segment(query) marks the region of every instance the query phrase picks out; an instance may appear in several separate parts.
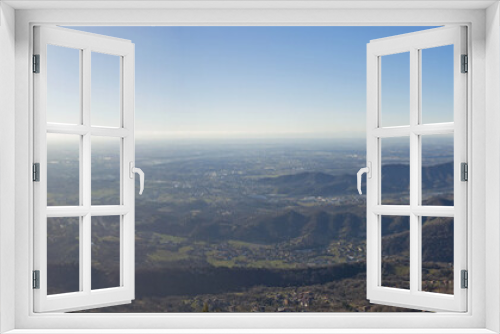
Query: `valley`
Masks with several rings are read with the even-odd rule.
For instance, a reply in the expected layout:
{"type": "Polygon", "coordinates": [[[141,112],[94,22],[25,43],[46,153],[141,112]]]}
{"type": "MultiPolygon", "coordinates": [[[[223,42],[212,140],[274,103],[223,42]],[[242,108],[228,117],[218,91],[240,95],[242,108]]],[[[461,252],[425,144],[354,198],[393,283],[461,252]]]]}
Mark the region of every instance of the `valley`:
{"type": "MultiPolygon", "coordinates": [[[[144,195],[136,197],[136,298],[131,304],[95,310],[91,312],[306,312],[397,311],[401,309],[372,305],[365,298],[366,216],[365,196],[357,195],[355,173],[364,163],[364,142],[338,140],[258,141],[224,143],[210,141],[203,143],[194,141],[137,143],[137,164],[147,174],[144,195]]],[[[422,222],[423,253],[425,264],[423,286],[429,291],[453,293],[453,219],[426,217],[422,222]]],[[[48,225],[49,245],[49,281],[54,293],[78,290],[78,243],[74,243],[75,231],[67,228],[67,218],[56,218],[48,225]]],[[[382,217],[384,281],[390,286],[408,284],[409,227],[405,217],[382,217]]],[[[93,288],[116,286],[119,275],[119,238],[109,222],[93,216],[93,288]]],[[[453,205],[453,164],[448,156],[433,151],[422,171],[425,205],[453,205]]],[[[392,163],[382,166],[382,188],[385,204],[397,203],[409,195],[409,169],[403,158],[409,148],[395,145],[387,158],[392,163]]],[[[95,153],[98,158],[92,167],[100,186],[93,188],[92,196],[98,203],[110,205],[119,194],[119,166],[115,165],[120,153],[105,147],[95,153]]],[[[78,198],[78,189],[72,186],[79,167],[63,147],[50,159],[49,178],[53,183],[48,189],[60,189],[58,194],[49,194],[49,203],[57,205],[60,199],[78,198]]],[[[449,143],[439,144],[439,150],[449,151],[449,143]]]]}

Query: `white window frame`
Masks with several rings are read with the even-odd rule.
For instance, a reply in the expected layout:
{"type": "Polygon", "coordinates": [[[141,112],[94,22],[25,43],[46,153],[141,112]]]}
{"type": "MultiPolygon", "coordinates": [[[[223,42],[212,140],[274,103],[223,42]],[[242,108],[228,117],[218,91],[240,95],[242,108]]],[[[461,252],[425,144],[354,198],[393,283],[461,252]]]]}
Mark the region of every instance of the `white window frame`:
{"type": "Polygon", "coordinates": [[[130,177],[135,159],[134,118],[134,45],[131,41],[57,27],[37,26],[34,29],[34,53],[40,56],[39,73],[33,77],[35,90],[34,97],[34,162],[40,163],[39,181],[33,184],[34,200],[33,226],[34,230],[34,270],[39,270],[39,288],[34,290],[34,312],[48,312],[62,310],[71,311],[129,303],[135,297],[135,236],[135,202],[134,179],[130,177]],[[57,45],[61,47],[72,48],[79,51],[81,73],[79,78],[81,86],[80,123],[73,125],[47,122],[47,45],[57,45]],[[47,295],[47,217],[76,217],[79,221],[79,291],[51,295],[47,295]],[[47,206],[47,137],[48,133],[79,135],[79,149],[80,153],[79,164],[80,175],[79,186],[79,205],[71,206],[47,206]],[[91,246],[92,242],[91,221],[93,216],[119,216],[120,286],[103,289],[91,289],[91,246]],[[91,114],[91,80],[92,70],[91,61],[93,52],[112,55],[119,59],[120,75],[119,81],[120,99],[119,127],[106,127],[92,125],[91,114]],[[91,183],[92,138],[119,138],[120,174],[120,201],[118,205],[92,205],[91,183]]]}
{"type": "Polygon", "coordinates": [[[367,296],[372,303],[406,307],[410,304],[414,309],[455,311],[462,312],[467,310],[467,290],[461,287],[461,270],[467,270],[467,217],[467,182],[461,180],[461,163],[467,163],[467,73],[462,73],[461,57],[467,54],[466,27],[457,25],[437,28],[372,40],[367,46],[367,161],[371,176],[367,180],[367,296]],[[453,265],[454,277],[453,294],[431,293],[422,290],[422,216],[435,217],[453,217],[454,235],[453,265]],[[453,45],[453,55],[451,59],[453,67],[454,106],[452,122],[427,124],[422,122],[422,80],[422,50],[446,45],[453,45]],[[422,184],[421,180],[422,160],[422,138],[426,135],[442,135],[453,134],[454,206],[430,206],[422,205],[422,184]],[[406,216],[409,220],[409,289],[382,286],[382,220],[384,216],[406,216]],[[381,103],[382,78],[384,74],[383,56],[404,53],[409,53],[409,125],[384,127],[381,103]],[[410,188],[408,205],[384,205],[382,201],[382,139],[392,137],[407,138],[409,151],[409,170],[410,188]]]}
{"type": "MultiPolygon", "coordinates": [[[[239,2],[229,6],[216,1],[187,3],[165,2],[163,8],[156,2],[131,3],[137,7],[143,6],[144,10],[126,9],[103,10],[102,7],[130,6],[130,2],[91,1],[73,5],[84,9],[72,9],[69,1],[47,2],[29,2],[3,1],[0,28],[0,38],[12,45],[6,34],[12,38],[15,27],[15,74],[9,72],[9,78],[15,79],[15,87],[0,93],[10,107],[13,103],[7,93],[15,93],[15,121],[11,114],[6,116],[7,124],[0,124],[1,130],[8,126],[15,126],[15,152],[5,142],[0,144],[8,149],[0,152],[2,160],[15,159],[15,184],[0,172],[0,178],[9,188],[0,189],[0,207],[8,194],[15,194],[15,221],[10,221],[1,215],[0,252],[0,317],[2,330],[15,329],[14,333],[58,332],[71,333],[84,328],[86,333],[101,333],[114,329],[120,332],[137,333],[161,328],[163,332],[209,332],[273,332],[300,332],[331,333],[348,331],[352,333],[414,333],[417,327],[421,333],[485,333],[500,332],[500,219],[500,136],[499,132],[500,86],[500,21],[497,1],[440,1],[426,2],[410,1],[386,2],[382,1],[354,2],[333,1],[329,2],[239,2]],[[32,184],[29,177],[31,168],[33,123],[32,118],[32,76],[30,70],[32,47],[32,27],[37,24],[84,25],[342,25],[392,25],[431,26],[451,24],[468,25],[469,39],[470,74],[468,78],[469,140],[468,145],[470,169],[468,218],[470,242],[468,246],[469,260],[468,313],[408,314],[350,314],[344,313],[322,314],[146,314],[33,314],[31,282],[32,255],[32,184]],[[10,5],[39,9],[19,10],[15,12],[15,24],[10,5]],[[13,281],[16,288],[11,293],[13,281]]],[[[2,69],[14,65],[11,55],[7,64],[0,64],[2,69]]]]}

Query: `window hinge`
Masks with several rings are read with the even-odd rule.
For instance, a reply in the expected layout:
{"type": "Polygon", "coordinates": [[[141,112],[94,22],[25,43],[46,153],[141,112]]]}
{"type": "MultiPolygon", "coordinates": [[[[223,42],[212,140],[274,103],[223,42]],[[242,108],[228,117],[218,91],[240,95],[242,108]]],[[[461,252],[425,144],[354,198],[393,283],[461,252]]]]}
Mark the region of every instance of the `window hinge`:
{"type": "Polygon", "coordinates": [[[468,287],[468,271],[466,270],[461,270],[461,288],[463,289],[467,289],[468,287]]]}
{"type": "Polygon", "coordinates": [[[461,163],[461,181],[468,181],[468,164],[466,163],[461,163]]]}
{"type": "Polygon", "coordinates": [[[462,54],[461,57],[461,73],[468,73],[468,55],[462,54]]]}
{"type": "Polygon", "coordinates": [[[40,55],[36,54],[34,54],[33,57],[33,73],[40,73],[40,55]]]}
{"type": "Polygon", "coordinates": [[[32,279],[33,281],[32,285],[33,289],[40,289],[40,271],[38,270],[34,270],[32,279]]]}
{"type": "Polygon", "coordinates": [[[39,182],[40,180],[40,164],[38,163],[34,163],[33,166],[33,181],[35,182],[39,182]]]}

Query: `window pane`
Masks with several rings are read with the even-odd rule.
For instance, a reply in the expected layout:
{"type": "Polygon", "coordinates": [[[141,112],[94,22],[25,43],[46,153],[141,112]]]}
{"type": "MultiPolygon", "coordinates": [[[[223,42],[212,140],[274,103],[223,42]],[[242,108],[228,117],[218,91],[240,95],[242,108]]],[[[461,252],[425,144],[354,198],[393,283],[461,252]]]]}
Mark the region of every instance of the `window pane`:
{"type": "Polygon", "coordinates": [[[383,56],[381,58],[381,90],[380,94],[381,102],[381,122],[383,127],[409,125],[410,104],[409,100],[410,84],[410,59],[409,52],[383,56]]]}
{"type": "Polygon", "coordinates": [[[80,82],[80,57],[81,51],[78,49],[49,45],[47,47],[47,115],[46,113],[47,122],[75,124],[80,124],[81,115],[80,82]]]}
{"type": "Polygon", "coordinates": [[[422,172],[422,205],[447,206],[454,206],[454,139],[453,135],[429,135],[427,136],[421,136],[422,172]]]}
{"type": "Polygon", "coordinates": [[[49,133],[47,136],[47,206],[76,206],[80,205],[79,192],[80,168],[79,164],[80,148],[80,136],[76,135],[60,134],[53,134],[49,133]]]}
{"type": "Polygon", "coordinates": [[[120,82],[121,78],[120,69],[120,57],[100,53],[92,52],[91,61],[91,87],[91,124],[99,126],[120,127],[121,120],[120,109],[121,108],[120,101],[120,82]]]}
{"type": "Polygon", "coordinates": [[[409,256],[410,244],[410,219],[406,216],[382,216],[381,220],[382,246],[382,286],[406,289],[410,289],[410,278],[409,274],[410,262],[409,256]]]}
{"type": "Polygon", "coordinates": [[[410,158],[409,153],[409,145],[410,147],[409,137],[402,137],[398,138],[381,138],[381,145],[381,204],[388,205],[409,205],[409,193],[410,181],[409,162],[410,158]]]}
{"type": "Polygon", "coordinates": [[[116,287],[120,287],[120,216],[94,216],[91,218],[92,224],[92,284],[92,289],[98,289],[116,287]]]}
{"type": "Polygon", "coordinates": [[[80,291],[79,276],[80,273],[79,268],[79,234],[80,218],[76,217],[71,217],[67,218],[47,218],[47,294],[54,294],[80,291]]]}
{"type": "Polygon", "coordinates": [[[454,278],[454,222],[453,218],[447,217],[421,217],[422,227],[422,291],[453,294],[454,278]]]}
{"type": "Polygon", "coordinates": [[[454,118],[454,76],[453,69],[454,65],[453,54],[453,45],[439,47],[421,50],[421,81],[422,93],[421,97],[422,105],[422,123],[428,123],[453,122],[454,118]]]}
{"type": "Polygon", "coordinates": [[[112,137],[92,137],[92,205],[120,205],[120,180],[121,162],[120,164],[121,139],[112,137]]]}

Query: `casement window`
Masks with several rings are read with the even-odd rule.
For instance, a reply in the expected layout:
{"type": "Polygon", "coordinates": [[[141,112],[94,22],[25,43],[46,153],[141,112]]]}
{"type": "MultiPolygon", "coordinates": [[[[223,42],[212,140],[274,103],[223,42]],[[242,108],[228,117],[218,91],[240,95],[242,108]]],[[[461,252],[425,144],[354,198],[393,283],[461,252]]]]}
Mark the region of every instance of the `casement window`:
{"type": "Polygon", "coordinates": [[[134,45],[129,41],[59,28],[35,27],[33,66],[35,99],[34,172],[34,261],[33,276],[34,312],[71,311],[127,303],[134,299],[134,172],[140,173],[142,188],[145,176],[134,164],[134,45]],[[99,253],[93,250],[93,226],[98,227],[95,222],[113,225],[121,248],[116,250],[116,264],[120,269],[115,286],[100,287],[92,281],[92,263],[99,253]],[[50,247],[51,231],[54,225],[64,230],[68,243],[79,243],[74,247],[68,246],[68,256],[74,256],[79,267],[74,269],[75,275],[65,291],[49,289],[50,279],[55,279],[57,274],[51,276],[47,265],[50,247]],[[108,173],[118,181],[107,185],[115,188],[112,196],[99,197],[97,192],[92,192],[92,187],[100,187],[92,172],[92,160],[97,158],[99,145],[105,145],[109,142],[113,142],[119,161],[117,168],[110,168],[108,173]],[[62,166],[55,170],[48,161],[51,150],[66,149],[78,157],[78,167],[62,166]],[[100,92],[92,84],[92,77],[99,77],[103,80],[113,80],[114,90],[104,92],[108,101],[104,103],[98,100],[100,92]],[[103,74],[93,70],[92,63],[107,57],[111,67],[114,62],[115,74],[107,71],[104,75],[112,78],[102,78],[103,74]],[[57,173],[73,173],[75,182],[67,185],[57,184],[57,173]],[[66,75],[59,84],[53,77],[58,68],[73,74],[73,83],[66,75]],[[60,187],[63,197],[47,199],[48,187],[60,187]],[[54,104],[54,100],[62,101],[60,105],[54,104]],[[60,92],[65,92],[67,97],[61,97],[60,92]],[[54,62],[63,61],[63,65],[54,62]],[[58,58],[58,53],[65,56],[58,58]]]}
{"type": "Polygon", "coordinates": [[[367,167],[367,226],[367,297],[371,302],[429,310],[466,311],[467,290],[465,284],[467,272],[467,177],[467,114],[467,72],[466,27],[455,26],[439,28],[372,41],[367,46],[367,167]],[[423,240],[422,228],[427,217],[445,217],[452,222],[454,234],[452,257],[454,282],[452,294],[435,293],[427,291],[422,286],[423,258],[423,240]],[[422,162],[425,152],[425,142],[437,136],[452,136],[454,145],[453,158],[453,203],[449,206],[426,203],[423,183],[422,162]],[[423,77],[424,68],[432,59],[437,49],[450,48],[446,62],[453,67],[453,91],[452,112],[446,122],[433,122],[433,104],[424,103],[427,83],[423,77]],[[386,216],[403,216],[410,240],[401,241],[406,248],[405,265],[409,273],[398,282],[384,283],[383,258],[384,252],[382,238],[386,216]],[[384,83],[395,78],[384,79],[384,70],[395,56],[406,57],[406,67],[399,69],[409,73],[409,85],[403,88],[408,90],[409,102],[406,109],[398,111],[402,119],[391,118],[391,105],[384,100],[384,83]],[[384,142],[395,139],[405,145],[409,154],[409,169],[392,175],[395,180],[382,179],[384,142]],[[384,182],[403,182],[409,194],[394,200],[388,199],[384,182]]]}
{"type": "MultiPolygon", "coordinates": [[[[355,332],[448,332],[491,333],[500,331],[499,269],[498,204],[500,200],[500,156],[498,122],[500,75],[500,25],[498,1],[430,2],[376,2],[354,4],[343,2],[286,3],[232,4],[223,10],[220,3],[206,3],[207,7],[194,9],[175,2],[107,2],[91,3],[3,1],[1,6],[0,41],[7,46],[0,48],[0,67],[9,83],[0,90],[0,103],[9,105],[0,125],[0,135],[7,137],[9,126],[16,130],[8,136],[12,144],[1,141],[0,200],[0,273],[0,330],[20,333],[89,331],[93,333],[125,330],[131,333],[153,330],[235,331],[252,329],[257,332],[345,330],[355,332]],[[134,45],[128,41],[53,26],[122,25],[199,25],[395,25],[445,27],[373,41],[367,45],[367,140],[368,150],[366,172],[367,216],[367,298],[370,302],[438,312],[386,314],[214,314],[76,314],[68,312],[126,303],[134,299],[134,179],[134,45]],[[453,230],[453,248],[452,289],[445,292],[430,289],[422,284],[429,242],[422,232],[430,220],[451,222],[453,230]],[[453,142],[453,199],[447,198],[438,203],[429,203],[423,188],[426,142],[439,136],[453,142]],[[433,51],[447,49],[453,69],[453,111],[447,119],[434,119],[426,105],[425,65],[433,51]],[[113,259],[121,272],[114,285],[102,286],[92,282],[92,264],[94,235],[104,223],[112,226],[120,243],[113,259]],[[50,290],[50,279],[58,274],[47,272],[47,258],[51,255],[49,229],[67,227],[68,256],[78,260],[73,279],[65,290],[50,290]],[[403,59],[403,74],[409,78],[407,109],[402,114],[408,118],[402,121],[386,113],[385,82],[393,77],[383,74],[392,57],[403,59]],[[384,190],[387,181],[381,172],[386,164],[385,143],[392,140],[399,143],[408,154],[408,168],[403,177],[395,174],[391,182],[406,182],[409,194],[396,198],[384,190]],[[68,55],[68,62],[59,64],[77,75],[77,80],[62,83],[70,101],[62,101],[59,110],[67,110],[65,114],[49,109],[51,96],[50,57],[56,51],[68,55]],[[408,237],[390,236],[401,240],[401,249],[394,256],[401,264],[399,281],[385,281],[384,223],[396,219],[408,237]],[[92,158],[99,158],[99,146],[113,142],[120,162],[109,179],[92,180],[92,158]],[[72,183],[65,184],[60,196],[47,198],[47,188],[54,187],[53,178],[64,167],[76,170],[72,183]],[[77,166],[51,166],[51,154],[58,146],[79,159],[77,166]],[[96,92],[92,79],[103,75],[116,83],[114,92],[96,92]],[[110,72],[94,73],[91,63],[110,58],[110,72]],[[95,110],[95,94],[115,99],[103,109],[95,110]],[[12,208],[5,205],[7,196],[15,196],[12,208]],[[111,189],[105,194],[92,191],[104,187],[111,189]]],[[[430,241],[435,244],[431,250],[439,249],[439,234],[430,241]]]]}

